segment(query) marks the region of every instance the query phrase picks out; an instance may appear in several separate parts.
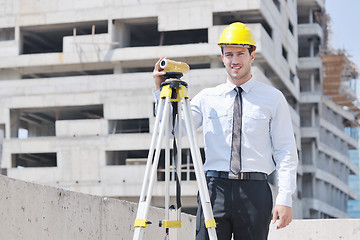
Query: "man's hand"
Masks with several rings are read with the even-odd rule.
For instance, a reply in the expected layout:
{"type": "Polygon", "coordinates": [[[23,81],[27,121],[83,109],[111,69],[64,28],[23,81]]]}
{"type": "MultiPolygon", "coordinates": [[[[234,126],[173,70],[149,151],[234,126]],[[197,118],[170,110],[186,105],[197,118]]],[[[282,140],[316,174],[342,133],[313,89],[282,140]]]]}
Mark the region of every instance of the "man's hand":
{"type": "Polygon", "coordinates": [[[290,224],[290,223],[292,220],[292,208],[287,206],[279,205],[275,205],[273,212],[273,216],[272,221],[273,225],[275,223],[278,217],[279,217],[279,222],[277,226],[277,229],[280,229],[285,227],[290,224]]]}
{"type": "Polygon", "coordinates": [[[163,58],[160,58],[156,63],[153,71],[153,75],[155,82],[156,90],[160,89],[160,84],[165,81],[164,75],[167,73],[164,71],[159,71],[163,69],[160,68],[160,63],[163,58]]]}

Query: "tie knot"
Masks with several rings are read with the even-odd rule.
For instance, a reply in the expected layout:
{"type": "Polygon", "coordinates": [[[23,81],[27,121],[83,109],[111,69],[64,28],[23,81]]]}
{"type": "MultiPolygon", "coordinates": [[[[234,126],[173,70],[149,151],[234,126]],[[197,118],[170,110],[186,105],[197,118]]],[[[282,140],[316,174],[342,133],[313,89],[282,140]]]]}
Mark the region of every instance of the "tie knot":
{"type": "Polygon", "coordinates": [[[236,87],[235,89],[237,93],[240,93],[244,90],[240,87],[236,87]]]}

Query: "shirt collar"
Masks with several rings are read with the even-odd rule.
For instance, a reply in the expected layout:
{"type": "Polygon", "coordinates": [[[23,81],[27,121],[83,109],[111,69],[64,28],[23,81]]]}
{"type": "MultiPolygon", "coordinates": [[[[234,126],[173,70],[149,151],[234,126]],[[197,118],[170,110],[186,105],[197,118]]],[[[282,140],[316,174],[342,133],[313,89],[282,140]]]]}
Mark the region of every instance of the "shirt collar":
{"type": "MultiPolygon", "coordinates": [[[[253,77],[253,75],[248,81],[241,85],[240,86],[243,90],[244,92],[248,93],[252,88],[255,84],[256,82],[253,77]]],[[[228,80],[227,80],[226,84],[226,88],[227,92],[229,92],[233,90],[236,86],[237,85],[235,85],[228,80]]]]}

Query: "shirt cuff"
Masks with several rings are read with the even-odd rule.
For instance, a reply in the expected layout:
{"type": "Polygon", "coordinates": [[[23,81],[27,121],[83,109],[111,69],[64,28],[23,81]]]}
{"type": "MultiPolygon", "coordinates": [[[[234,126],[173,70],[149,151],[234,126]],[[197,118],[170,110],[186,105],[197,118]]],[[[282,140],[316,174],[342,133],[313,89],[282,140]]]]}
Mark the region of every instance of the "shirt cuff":
{"type": "Polygon", "coordinates": [[[160,93],[161,93],[160,89],[154,89],[153,92],[154,97],[156,101],[158,101],[160,97],[160,93]]]}
{"type": "Polygon", "coordinates": [[[279,192],[281,193],[278,193],[276,200],[275,205],[280,205],[285,206],[292,207],[292,196],[291,194],[283,193],[279,192]]]}

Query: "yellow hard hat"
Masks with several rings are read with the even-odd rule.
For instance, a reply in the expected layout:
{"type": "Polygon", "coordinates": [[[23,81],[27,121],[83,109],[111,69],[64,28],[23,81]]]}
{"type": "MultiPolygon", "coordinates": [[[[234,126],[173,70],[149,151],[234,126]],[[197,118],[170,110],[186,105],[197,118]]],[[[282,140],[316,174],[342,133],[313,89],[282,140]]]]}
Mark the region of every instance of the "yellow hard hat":
{"type": "Polygon", "coordinates": [[[250,30],[246,25],[240,22],[235,22],[226,27],[223,31],[218,42],[218,46],[220,47],[223,45],[250,45],[254,47],[254,52],[256,49],[256,45],[254,39],[250,30]]]}

